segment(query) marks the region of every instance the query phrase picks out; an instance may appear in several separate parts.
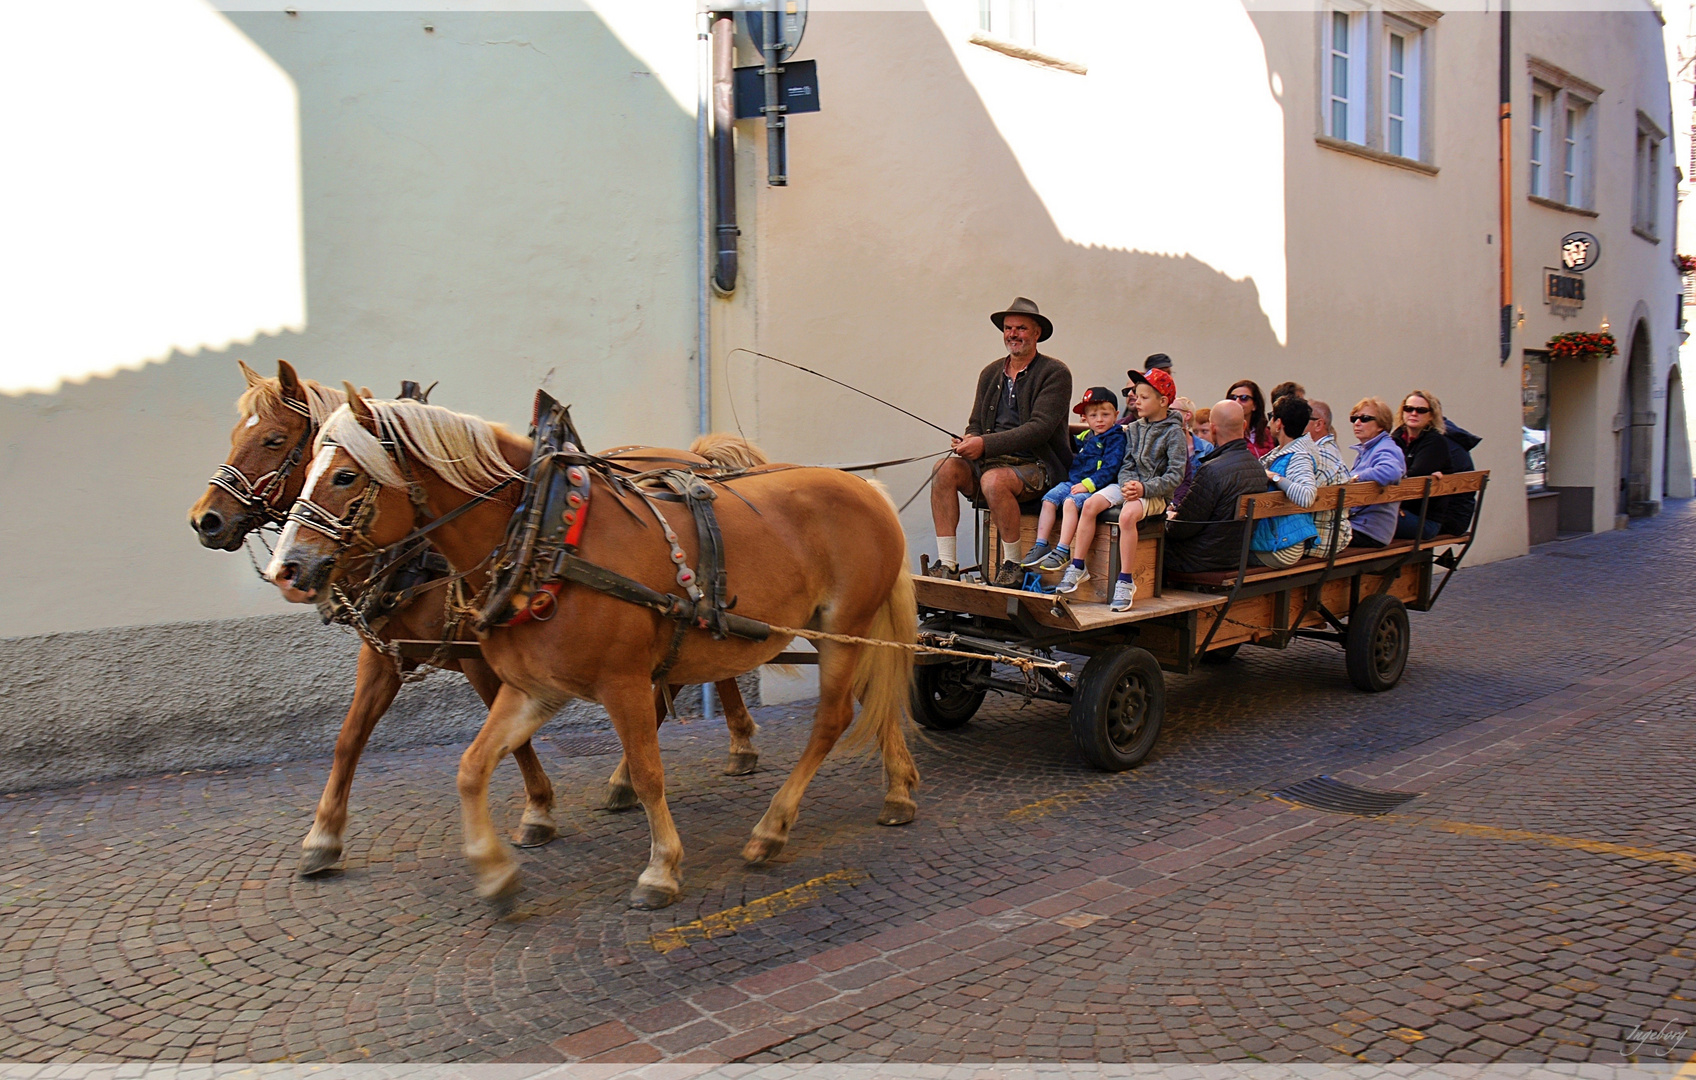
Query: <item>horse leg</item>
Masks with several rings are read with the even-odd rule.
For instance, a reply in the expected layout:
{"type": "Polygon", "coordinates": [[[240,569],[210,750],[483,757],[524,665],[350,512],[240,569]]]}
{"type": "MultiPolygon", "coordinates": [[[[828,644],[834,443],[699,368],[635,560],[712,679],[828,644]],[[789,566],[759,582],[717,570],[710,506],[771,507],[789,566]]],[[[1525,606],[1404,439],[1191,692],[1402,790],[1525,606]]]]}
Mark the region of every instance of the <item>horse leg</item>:
{"type": "Polygon", "coordinates": [[[511,909],[520,888],[517,860],[496,832],[488,801],[489,779],[500,760],[517,747],[525,743],[556,713],[563,700],[547,701],[529,695],[509,685],[501,685],[483,727],[462,756],[456,780],[461,801],[465,852],[477,878],[477,893],[502,915],[511,909]]]}
{"type": "Polygon", "coordinates": [[[401,684],[395,665],[368,645],[362,644],[358,657],[354,697],[336,742],[332,768],[316,810],[314,823],[303,841],[298,870],[299,876],[308,877],[328,870],[340,860],[351,784],[361,754],[375,725],[395,699],[401,684]]]}
{"type": "Polygon", "coordinates": [[[665,800],[663,768],[647,683],[633,681],[605,686],[602,699],[625,750],[624,761],[632,785],[647,814],[651,835],[650,860],[630,896],[631,906],[641,909],[660,909],[674,902],[681,892],[680,866],[684,849],[665,800]]]}
{"type": "MultiPolygon", "coordinates": [[[[632,784],[626,756],[621,754],[620,761],[609,779],[602,809],[613,812],[618,812],[636,807],[640,801],[632,784]]],[[[667,690],[674,700],[681,687],[673,685],[668,687],[654,686],[654,706],[656,732],[667,716],[667,690]]]]}
{"type": "Polygon", "coordinates": [[[753,741],[757,726],[747,709],[736,680],[726,679],[715,684],[720,700],[731,739],[731,743],[724,771],[725,775],[740,776],[756,772],[759,755],[753,741]]]}
{"type": "Polygon", "coordinates": [[[853,684],[856,665],[862,646],[823,642],[819,647],[820,697],[810,738],[796,766],[753,831],[752,837],[743,850],[743,857],[750,864],[763,864],[781,852],[797,817],[800,800],[811,780],[838,739],[853,720],[853,684]]]}
{"type": "MultiPolygon", "coordinates": [[[[513,756],[522,776],[526,792],[526,806],[520,826],[513,836],[513,843],[520,848],[542,847],[556,837],[558,829],[552,815],[554,791],[531,742],[527,741],[513,750],[513,756]]],[[[502,684],[483,661],[466,659],[459,662],[460,669],[486,706],[492,706],[502,684]]]]}

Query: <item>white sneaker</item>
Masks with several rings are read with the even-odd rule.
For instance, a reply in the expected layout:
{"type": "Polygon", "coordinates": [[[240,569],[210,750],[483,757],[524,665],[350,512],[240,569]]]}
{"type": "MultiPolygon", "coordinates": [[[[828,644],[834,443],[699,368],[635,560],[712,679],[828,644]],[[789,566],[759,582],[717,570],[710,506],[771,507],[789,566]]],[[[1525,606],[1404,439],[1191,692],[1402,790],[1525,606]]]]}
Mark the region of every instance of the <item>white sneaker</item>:
{"type": "Polygon", "coordinates": [[[1073,564],[1068,565],[1061,581],[1056,590],[1060,594],[1069,594],[1075,592],[1080,585],[1090,580],[1091,576],[1086,568],[1082,568],[1073,564]]]}
{"type": "Polygon", "coordinates": [[[1136,587],[1134,581],[1118,580],[1115,584],[1109,610],[1116,612],[1129,611],[1132,607],[1136,587]]]}

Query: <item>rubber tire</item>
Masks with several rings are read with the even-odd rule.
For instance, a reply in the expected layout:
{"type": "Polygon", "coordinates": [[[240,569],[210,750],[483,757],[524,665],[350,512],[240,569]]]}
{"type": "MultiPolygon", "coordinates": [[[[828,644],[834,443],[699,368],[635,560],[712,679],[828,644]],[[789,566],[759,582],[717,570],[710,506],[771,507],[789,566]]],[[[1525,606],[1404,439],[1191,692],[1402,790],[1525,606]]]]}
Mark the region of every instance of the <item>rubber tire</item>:
{"type": "Polygon", "coordinates": [[[1237,654],[1241,646],[1241,642],[1212,650],[1202,655],[1200,663],[1210,665],[1221,665],[1228,664],[1237,654]]]}
{"type": "Polygon", "coordinates": [[[962,727],[975,715],[985,699],[987,690],[968,690],[959,684],[959,677],[974,668],[984,675],[989,674],[990,662],[962,660],[950,663],[918,665],[914,670],[911,698],[912,713],[918,723],[929,730],[946,731],[962,727]]]}
{"type": "Polygon", "coordinates": [[[1147,756],[1157,739],[1164,714],[1164,676],[1155,657],[1145,649],[1120,645],[1097,654],[1088,661],[1078,679],[1071,706],[1070,723],[1074,740],[1087,763],[1102,771],[1119,772],[1133,768],[1147,756]]]}
{"type": "Polygon", "coordinates": [[[1402,601],[1390,595],[1376,594],[1361,600],[1348,621],[1345,646],[1346,667],[1350,680],[1358,689],[1369,692],[1383,692],[1395,686],[1404,673],[1410,645],[1410,628],[1406,609],[1402,601]]]}

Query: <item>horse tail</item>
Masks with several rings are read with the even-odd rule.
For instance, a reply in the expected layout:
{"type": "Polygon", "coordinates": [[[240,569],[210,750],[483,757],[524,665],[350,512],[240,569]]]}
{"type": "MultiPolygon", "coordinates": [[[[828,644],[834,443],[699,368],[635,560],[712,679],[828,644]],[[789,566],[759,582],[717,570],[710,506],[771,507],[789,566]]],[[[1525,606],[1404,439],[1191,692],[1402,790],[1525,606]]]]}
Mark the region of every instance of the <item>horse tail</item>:
{"type": "Polygon", "coordinates": [[[728,469],[745,469],[768,464],[770,459],[758,446],[741,436],[725,432],[714,432],[698,436],[689,448],[690,452],[705,458],[715,466],[728,469]]]}
{"type": "MultiPolygon", "coordinates": [[[[905,743],[905,732],[909,724],[914,655],[910,649],[866,646],[861,649],[854,676],[854,693],[861,706],[859,716],[843,738],[842,745],[850,752],[865,749],[876,743],[887,767],[896,760],[911,762],[905,743]]],[[[877,612],[865,637],[909,645],[916,641],[918,625],[916,597],[908,567],[905,541],[888,491],[875,480],[868,481],[888,504],[901,547],[897,574],[886,599],[877,612]]]]}

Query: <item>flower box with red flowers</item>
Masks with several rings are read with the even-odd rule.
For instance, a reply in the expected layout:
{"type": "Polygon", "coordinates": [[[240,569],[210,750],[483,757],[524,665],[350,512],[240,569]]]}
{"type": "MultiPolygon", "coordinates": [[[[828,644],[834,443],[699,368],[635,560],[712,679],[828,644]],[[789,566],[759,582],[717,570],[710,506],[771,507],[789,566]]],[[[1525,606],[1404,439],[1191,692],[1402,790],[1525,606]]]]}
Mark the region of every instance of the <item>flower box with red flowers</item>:
{"type": "Polygon", "coordinates": [[[1548,340],[1546,346],[1551,358],[1567,358],[1584,360],[1594,356],[1611,357],[1618,354],[1616,340],[1610,332],[1570,332],[1558,334],[1548,340]]]}

